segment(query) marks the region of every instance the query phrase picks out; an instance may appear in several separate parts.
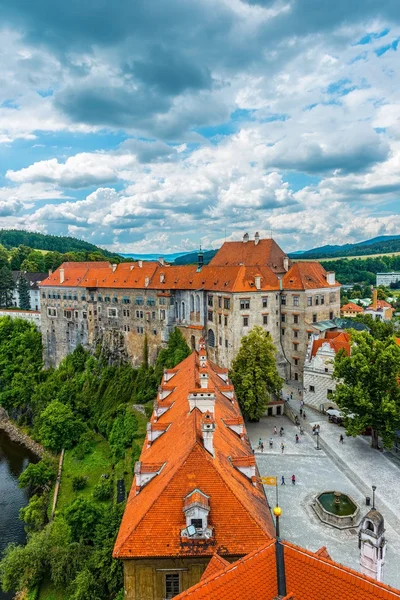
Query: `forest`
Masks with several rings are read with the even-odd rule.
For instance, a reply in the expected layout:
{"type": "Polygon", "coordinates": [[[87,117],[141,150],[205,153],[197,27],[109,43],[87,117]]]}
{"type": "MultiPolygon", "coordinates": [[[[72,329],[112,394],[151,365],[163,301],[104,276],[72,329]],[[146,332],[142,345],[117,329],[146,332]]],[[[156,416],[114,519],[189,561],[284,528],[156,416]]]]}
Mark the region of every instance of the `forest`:
{"type": "Polygon", "coordinates": [[[57,369],[43,370],[41,336],[34,326],[20,319],[0,318],[0,404],[17,425],[46,448],[46,456],[37,464],[31,463],[20,477],[20,485],[30,490],[29,506],[21,510],[20,518],[24,521],[28,541],[25,546],[9,545],[0,564],[0,579],[3,590],[29,590],[29,599],[102,600],[123,599],[122,565],[110,557],[124,508],[124,498],[117,497],[117,481],[122,482],[128,492],[132,481],[134,465],[140,454],[147,422],[164,368],[173,367],[190,354],[190,350],[178,329],[171,333],[167,348],[161,350],[154,368],[145,364],[135,369],[130,364],[110,365],[99,351],[93,356],[80,346],[61,363],[57,369]],[[57,468],[57,456],[64,447],[65,453],[61,490],[54,519],[50,519],[50,507],[57,468]],[[133,407],[142,404],[145,414],[133,407]]]}
{"type": "Polygon", "coordinates": [[[366,285],[375,285],[376,281],[376,273],[381,272],[400,271],[400,256],[392,255],[390,256],[381,256],[374,258],[373,257],[362,259],[352,259],[324,260],[320,261],[327,271],[335,271],[337,280],[342,284],[347,284],[360,283],[366,285]]]}

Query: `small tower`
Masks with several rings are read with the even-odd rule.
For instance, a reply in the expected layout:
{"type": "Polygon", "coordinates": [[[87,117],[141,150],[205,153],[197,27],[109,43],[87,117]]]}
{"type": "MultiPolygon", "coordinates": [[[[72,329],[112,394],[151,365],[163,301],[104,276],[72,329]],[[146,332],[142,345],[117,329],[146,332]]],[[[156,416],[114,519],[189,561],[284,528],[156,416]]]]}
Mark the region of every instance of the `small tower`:
{"type": "Polygon", "coordinates": [[[198,254],[198,266],[197,270],[198,272],[201,271],[201,270],[204,265],[204,255],[200,244],[200,248],[198,254]]]}
{"type": "Polygon", "coordinates": [[[207,410],[202,417],[201,426],[204,448],[214,456],[214,449],[213,438],[216,425],[214,417],[212,413],[207,410]]]}
{"type": "Polygon", "coordinates": [[[373,507],[361,521],[359,533],[360,565],[361,573],[382,582],[386,547],[384,520],[383,516],[373,507]]]}

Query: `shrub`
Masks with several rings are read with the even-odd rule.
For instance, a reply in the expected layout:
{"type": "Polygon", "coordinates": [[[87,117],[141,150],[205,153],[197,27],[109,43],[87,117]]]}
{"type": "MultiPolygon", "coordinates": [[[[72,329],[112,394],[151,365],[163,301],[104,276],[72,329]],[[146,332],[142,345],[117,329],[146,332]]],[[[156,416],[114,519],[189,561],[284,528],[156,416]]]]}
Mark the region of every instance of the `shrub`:
{"type": "Polygon", "coordinates": [[[77,491],[81,490],[85,488],[87,484],[87,478],[84,476],[79,475],[72,478],[72,487],[73,491],[77,491]]]}
{"type": "Polygon", "coordinates": [[[93,496],[96,500],[103,501],[109,500],[111,496],[112,488],[112,482],[109,480],[102,479],[94,488],[93,492],[93,496]]]}

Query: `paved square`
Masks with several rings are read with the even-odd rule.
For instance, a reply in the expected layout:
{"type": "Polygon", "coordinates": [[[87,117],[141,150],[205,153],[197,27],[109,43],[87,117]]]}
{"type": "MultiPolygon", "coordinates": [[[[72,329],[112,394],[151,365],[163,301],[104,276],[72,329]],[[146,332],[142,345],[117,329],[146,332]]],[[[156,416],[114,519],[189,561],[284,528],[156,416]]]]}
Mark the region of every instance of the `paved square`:
{"type": "MultiPolygon", "coordinates": [[[[299,444],[295,440],[295,436],[300,430],[286,417],[262,418],[259,423],[246,424],[252,445],[255,450],[258,467],[261,475],[276,475],[278,479],[279,503],[283,511],[280,523],[281,529],[281,537],[315,551],[325,545],[334,561],[336,561],[359,571],[358,528],[353,528],[342,531],[322,523],[315,514],[311,504],[315,495],[323,491],[336,490],[347,493],[359,504],[362,517],[369,510],[365,502],[365,494],[341,470],[324,450],[316,450],[316,437],[305,433],[300,438],[299,444]],[[274,425],[279,430],[282,425],[285,432],[283,438],[273,433],[274,425]],[[264,453],[258,452],[257,447],[260,436],[264,443],[264,453]],[[273,449],[269,450],[269,440],[273,437],[273,449]],[[279,485],[283,474],[287,485],[279,485]],[[296,477],[296,484],[292,485],[291,478],[294,473],[296,477]],[[283,440],[285,448],[282,454],[280,445],[283,440]]],[[[387,547],[386,562],[384,568],[384,582],[400,589],[400,571],[398,567],[398,557],[400,553],[400,531],[396,531],[386,517],[384,507],[380,506],[378,498],[376,508],[381,511],[385,519],[387,547]]],[[[266,485],[265,489],[271,506],[275,505],[275,488],[266,485]]],[[[331,434],[337,445],[339,436],[344,429],[334,428],[331,434]]],[[[326,435],[327,424],[321,420],[321,439],[326,435]]],[[[367,470],[369,459],[366,455],[365,460],[367,470]]],[[[396,493],[400,495],[400,486],[396,493]]],[[[374,453],[381,460],[381,455],[374,453]]],[[[360,440],[362,448],[364,442],[360,440]]],[[[379,478],[377,482],[379,488],[379,478]]]]}

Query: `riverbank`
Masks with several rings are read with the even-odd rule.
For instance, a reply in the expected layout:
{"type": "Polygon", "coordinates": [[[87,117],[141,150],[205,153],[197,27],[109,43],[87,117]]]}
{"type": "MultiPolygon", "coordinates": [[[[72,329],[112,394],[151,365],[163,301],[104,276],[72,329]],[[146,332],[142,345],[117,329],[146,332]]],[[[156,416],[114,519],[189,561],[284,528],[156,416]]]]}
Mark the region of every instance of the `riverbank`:
{"type": "Polygon", "coordinates": [[[13,423],[9,418],[8,414],[4,409],[0,407],[0,431],[5,432],[12,441],[17,443],[21,445],[32,453],[37,457],[42,458],[46,453],[45,449],[26,434],[13,423]]]}

